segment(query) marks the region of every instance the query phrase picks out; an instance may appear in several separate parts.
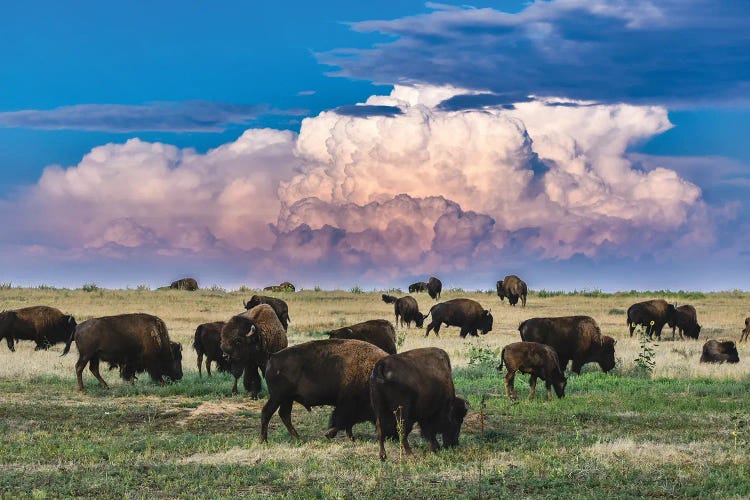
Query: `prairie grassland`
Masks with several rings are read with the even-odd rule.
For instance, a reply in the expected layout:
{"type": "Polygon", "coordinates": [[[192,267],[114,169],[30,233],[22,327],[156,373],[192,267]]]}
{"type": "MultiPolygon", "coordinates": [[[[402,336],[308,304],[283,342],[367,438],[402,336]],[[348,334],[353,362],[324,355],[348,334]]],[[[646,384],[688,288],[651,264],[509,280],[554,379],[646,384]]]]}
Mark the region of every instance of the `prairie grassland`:
{"type": "MultiPolygon", "coordinates": [[[[103,373],[112,389],[99,390],[92,375],[85,373],[86,395],[75,391],[75,348],[64,358],[59,345],[46,352],[34,352],[32,344],[24,341],[15,354],[0,345],[0,496],[178,496],[223,497],[279,495],[289,497],[431,497],[439,495],[477,496],[592,497],[672,496],[743,497],[750,495],[750,421],[750,348],[741,344],[739,365],[699,365],[700,348],[706,338],[738,338],[745,317],[750,315],[749,293],[718,293],[677,301],[695,305],[703,328],[700,341],[673,341],[667,328],[655,348],[655,371],[650,376],[638,370],[634,361],[640,352],[639,337],[628,338],[624,312],[630,304],[646,298],[623,295],[592,297],[577,295],[530,296],[526,309],[501,304],[493,294],[446,292],[441,300],[462,296],[473,298],[492,310],[495,319],[493,332],[478,338],[460,339],[456,328],[443,328],[439,337],[424,338],[424,330],[396,328],[404,349],[439,345],[451,355],[457,389],[471,404],[458,449],[429,454],[415,431],[410,439],[417,445],[415,458],[402,458],[396,445],[388,444],[388,461],[379,462],[372,424],[355,426],[356,443],[341,437],[328,441],[323,436],[329,408],[314,409],[310,414],[295,404],[292,417],[303,439],[299,443],[291,440],[277,417],[272,420],[268,446],[257,443],[259,416],[263,402],[228,396],[232,378],[226,375],[198,378],[191,342],[197,324],[225,319],[243,310],[241,302],[253,292],[110,290],[1,289],[0,310],[47,303],[75,316],[79,322],[95,316],[142,311],[164,318],[173,339],[183,343],[185,377],[181,382],[160,388],[142,376],[132,387],[118,380],[115,372],[103,373]],[[581,376],[570,377],[566,399],[544,402],[542,389],[536,401],[511,402],[502,395],[502,376],[494,369],[496,352],[507,343],[519,341],[517,325],[528,317],[589,314],[598,321],[604,334],[616,337],[618,365],[614,374],[601,374],[596,366],[588,365],[581,376]]],[[[289,302],[291,344],[322,338],[325,330],[373,318],[393,319],[392,305],[382,303],[379,293],[307,292],[275,294],[289,302]]],[[[528,393],[527,376],[515,379],[521,399],[528,393]]],[[[434,303],[425,293],[416,296],[424,313],[434,303]]]]}

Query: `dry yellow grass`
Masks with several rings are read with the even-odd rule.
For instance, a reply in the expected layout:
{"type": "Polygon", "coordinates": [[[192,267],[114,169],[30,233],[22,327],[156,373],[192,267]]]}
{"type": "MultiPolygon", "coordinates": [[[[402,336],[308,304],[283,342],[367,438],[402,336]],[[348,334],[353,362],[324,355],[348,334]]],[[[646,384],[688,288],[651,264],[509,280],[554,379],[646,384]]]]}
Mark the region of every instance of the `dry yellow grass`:
{"type": "MultiPolygon", "coordinates": [[[[51,305],[75,316],[79,322],[92,317],[131,312],[145,312],[157,315],[165,321],[173,338],[184,345],[184,370],[195,371],[195,356],[191,346],[194,330],[199,323],[226,319],[244,310],[241,303],[253,293],[210,291],[187,292],[177,291],[102,290],[92,292],[38,289],[0,289],[0,309],[11,309],[40,304],[51,305]]],[[[609,314],[612,309],[626,310],[630,304],[646,299],[630,297],[606,297],[560,296],[544,298],[531,295],[526,308],[512,307],[490,294],[445,292],[441,300],[463,296],[475,299],[491,310],[494,317],[494,331],[478,338],[461,339],[456,328],[443,328],[438,339],[432,334],[425,339],[423,329],[397,327],[397,335],[405,337],[401,350],[438,345],[450,354],[454,367],[468,364],[469,346],[473,344],[494,349],[519,340],[517,328],[521,321],[535,316],[591,315],[598,321],[603,333],[617,339],[616,354],[625,370],[632,367],[640,349],[638,338],[628,336],[624,313],[609,314]]],[[[671,330],[665,328],[662,340],[656,348],[654,376],[675,378],[694,377],[744,378],[750,375],[750,346],[739,345],[741,363],[734,365],[705,365],[697,362],[705,339],[727,337],[736,340],[750,310],[747,306],[750,295],[733,293],[706,294],[706,298],[687,301],[695,306],[703,329],[700,340],[671,341],[671,330]]],[[[277,295],[288,302],[292,321],[289,330],[290,344],[316,339],[318,334],[332,328],[376,318],[393,319],[393,305],[382,303],[379,293],[319,292],[305,291],[277,295]]],[[[61,344],[49,351],[34,352],[31,342],[23,342],[15,354],[0,345],[0,377],[25,380],[39,375],[71,376],[76,358],[75,348],[67,357],[60,357],[61,344]]],[[[425,294],[414,294],[424,313],[435,303],[425,294]]],[[[104,375],[111,382],[117,377],[104,375]]]]}

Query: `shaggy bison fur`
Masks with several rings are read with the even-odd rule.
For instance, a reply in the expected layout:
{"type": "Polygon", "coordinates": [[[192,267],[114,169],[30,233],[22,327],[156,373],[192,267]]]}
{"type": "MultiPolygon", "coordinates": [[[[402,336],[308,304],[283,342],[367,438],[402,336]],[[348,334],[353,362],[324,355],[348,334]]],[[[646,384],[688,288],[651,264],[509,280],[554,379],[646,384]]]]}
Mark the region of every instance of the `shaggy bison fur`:
{"type": "Polygon", "coordinates": [[[15,351],[14,341],[29,340],[36,342],[36,350],[45,349],[57,343],[68,342],[76,328],[76,322],[73,316],[64,314],[56,308],[45,306],[34,306],[13,310],[0,312],[0,342],[4,337],[10,351],[15,351]]]}
{"type": "Polygon", "coordinates": [[[386,320],[378,319],[376,320],[370,320],[353,325],[328,332],[330,338],[359,340],[371,343],[389,354],[396,354],[396,338],[394,325],[386,320]]]}
{"type": "Polygon", "coordinates": [[[505,364],[507,371],[505,378],[506,395],[513,400],[517,399],[517,393],[514,388],[514,379],[517,372],[531,374],[529,400],[534,399],[537,379],[542,379],[545,383],[547,391],[547,400],[551,399],[551,394],[553,386],[558,399],[564,397],[565,389],[567,381],[564,375],[556,352],[549,346],[535,342],[517,342],[505,346],[501,353],[501,362],[497,369],[502,372],[503,364],[505,364]]]}

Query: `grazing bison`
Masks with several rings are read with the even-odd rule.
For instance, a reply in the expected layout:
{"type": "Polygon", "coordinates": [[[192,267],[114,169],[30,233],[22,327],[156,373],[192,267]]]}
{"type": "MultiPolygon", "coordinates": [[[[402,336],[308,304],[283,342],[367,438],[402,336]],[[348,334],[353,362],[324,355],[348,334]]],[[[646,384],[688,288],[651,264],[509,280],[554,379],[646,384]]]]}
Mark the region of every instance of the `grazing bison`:
{"type": "Polygon", "coordinates": [[[517,399],[517,393],[514,388],[514,381],[516,372],[527,373],[531,375],[530,382],[530,391],[529,400],[534,399],[537,378],[544,379],[547,391],[547,400],[551,399],[552,386],[558,398],[563,398],[567,381],[564,375],[557,355],[552,347],[536,342],[517,342],[505,346],[501,353],[501,362],[497,369],[501,372],[504,363],[507,369],[505,380],[506,395],[513,400],[517,399]]]}
{"type": "Polygon", "coordinates": [[[440,296],[442,289],[442,282],[438,278],[434,277],[430,277],[427,283],[427,291],[430,297],[436,300],[440,298],[440,296]]]}
{"type": "Polygon", "coordinates": [[[428,315],[432,315],[432,320],[427,326],[426,336],[434,329],[435,335],[439,336],[440,327],[444,323],[448,326],[456,326],[460,327],[460,334],[463,339],[468,333],[473,336],[477,336],[477,330],[481,330],[483,335],[492,330],[493,324],[493,318],[489,310],[484,310],[479,303],[471,299],[459,298],[437,304],[432,307],[428,315]]]}
{"type": "Polygon", "coordinates": [[[627,319],[631,338],[637,324],[644,327],[650,339],[655,334],[660,340],[663,327],[667,323],[671,328],[676,325],[677,314],[675,306],[661,299],[656,299],[642,302],[631,305],[627,312],[627,319]]]}
{"type": "Polygon", "coordinates": [[[389,354],[394,354],[397,352],[396,347],[396,338],[394,325],[386,320],[378,319],[363,322],[350,326],[327,332],[330,338],[359,340],[371,343],[389,354]]]}
{"type": "Polygon", "coordinates": [[[334,438],[339,430],[345,430],[349,438],[353,439],[352,428],[356,423],[374,420],[370,399],[369,388],[370,375],[376,362],[387,355],[383,350],[367,342],[348,339],[328,339],[307,342],[290,347],[271,355],[266,367],[266,380],[270,397],[262,410],[260,439],[266,443],[269,420],[277,410],[290,435],[295,438],[299,437],[291,421],[292,402],[297,402],[309,410],[315,406],[334,405],[325,437],[334,438]]]}
{"type": "Polygon", "coordinates": [[[616,342],[612,337],[602,336],[599,328],[594,319],[588,316],[570,316],[566,317],[532,318],[521,323],[518,328],[522,340],[528,342],[536,342],[550,346],[557,354],[561,369],[566,370],[568,362],[572,360],[572,371],[579,374],[583,365],[590,362],[597,362],[604,372],[610,371],[615,365],[615,346],[616,342]]]}
{"type": "Polygon", "coordinates": [[[497,294],[501,301],[502,302],[506,296],[507,297],[511,306],[516,306],[520,297],[523,308],[526,304],[527,292],[528,292],[526,283],[517,276],[515,275],[509,275],[496,283],[497,294]]]}
{"type": "Polygon", "coordinates": [[[428,283],[424,282],[418,282],[411,284],[408,289],[409,293],[424,292],[428,291],[428,283]]]}
{"type": "Polygon", "coordinates": [[[243,385],[252,398],[256,400],[261,389],[261,381],[258,369],[263,373],[269,356],[274,353],[287,347],[288,343],[286,333],[271,305],[261,304],[244,313],[232,317],[225,325],[221,333],[221,349],[226,355],[231,364],[231,371],[235,378],[232,390],[233,394],[237,393],[237,380],[244,372],[243,385]]]}
{"type": "Polygon", "coordinates": [[[426,315],[423,315],[419,310],[418,302],[411,296],[400,297],[395,303],[394,308],[396,322],[403,326],[405,322],[408,328],[413,320],[417,328],[422,328],[426,315]]]}
{"type": "Polygon", "coordinates": [[[467,404],[463,399],[456,397],[449,356],[444,350],[437,348],[420,348],[382,358],[375,366],[370,377],[370,394],[373,410],[375,414],[381,461],[387,459],[384,444],[385,438],[400,435],[402,447],[406,454],[413,454],[408,442],[408,436],[416,422],[419,426],[423,437],[428,441],[433,452],[439,451],[440,445],[437,440],[437,434],[442,435],[443,447],[457,447],[463,420],[467,413],[467,404]]]}
{"type": "Polygon", "coordinates": [[[398,300],[397,297],[390,295],[384,294],[383,293],[381,297],[383,302],[388,303],[394,303],[398,300]]]}
{"type": "Polygon", "coordinates": [[[0,313],[0,342],[4,337],[10,351],[15,351],[14,342],[20,340],[33,340],[36,344],[35,350],[46,349],[57,343],[68,342],[76,327],[76,322],[73,316],[64,314],[56,308],[45,306],[33,306],[14,310],[5,311],[0,313]]]}
{"type": "Polygon", "coordinates": [[[194,337],[193,347],[197,354],[197,365],[199,372],[199,377],[202,376],[202,368],[203,358],[205,355],[205,368],[208,376],[211,376],[211,363],[216,361],[217,369],[221,372],[225,372],[230,370],[230,366],[224,356],[220,346],[221,340],[221,332],[226,322],[213,322],[199,325],[196,329],[194,337]]]}
{"type": "Polygon", "coordinates": [[[295,292],[296,288],[292,283],[288,282],[284,282],[278,285],[267,286],[263,289],[264,291],[281,292],[295,292]]]}
{"type": "Polygon", "coordinates": [[[701,328],[697,321],[697,313],[695,308],[690,305],[684,305],[676,308],[676,315],[675,326],[672,327],[672,338],[674,341],[675,335],[675,330],[679,329],[680,338],[683,339],[683,334],[691,338],[696,339],[698,338],[701,328]]]}
{"type": "Polygon", "coordinates": [[[287,303],[284,300],[273,297],[257,295],[253,295],[248,302],[244,303],[245,310],[249,310],[261,304],[267,304],[272,307],[283,327],[285,331],[288,330],[288,323],[291,321],[289,316],[287,303]]]}
{"type": "Polygon", "coordinates": [[[170,288],[173,289],[183,290],[190,291],[195,291],[199,289],[197,281],[193,278],[184,278],[175,281],[170,284],[170,288]]]}
{"type": "Polygon", "coordinates": [[[99,361],[109,362],[110,369],[119,366],[121,378],[133,383],[136,374],[146,371],[154,381],[164,383],[166,378],[176,381],[182,379],[182,349],[180,344],[170,341],[166,326],[160,318],[145,313],[134,313],[90,319],[78,325],[62,354],[68,354],[73,336],[80,355],[76,364],[76,372],[79,390],[84,391],[82,373],[87,364],[102,388],[109,387],[99,373],[99,361]]]}
{"type": "Polygon", "coordinates": [[[703,346],[700,361],[702,363],[739,363],[739,355],[734,341],[728,340],[708,340],[703,346]]]}
{"type": "Polygon", "coordinates": [[[747,341],[748,337],[748,334],[750,334],[750,317],[749,317],[745,319],[745,327],[742,331],[741,333],[740,342],[747,341]]]}

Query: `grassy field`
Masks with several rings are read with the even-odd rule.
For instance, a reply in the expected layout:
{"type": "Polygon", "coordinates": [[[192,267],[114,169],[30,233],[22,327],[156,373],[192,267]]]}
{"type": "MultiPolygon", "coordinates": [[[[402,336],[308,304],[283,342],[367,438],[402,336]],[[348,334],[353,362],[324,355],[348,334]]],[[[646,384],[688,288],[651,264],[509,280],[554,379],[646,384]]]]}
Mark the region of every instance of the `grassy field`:
{"type": "MultiPolygon", "coordinates": [[[[141,311],[158,315],[166,321],[173,339],[184,343],[184,380],[163,388],[150,382],[145,373],[133,387],[119,380],[115,371],[102,373],[112,387],[101,391],[88,371],[84,375],[87,393],[77,393],[74,370],[76,351],[62,358],[60,344],[47,352],[34,352],[32,343],[24,342],[15,354],[0,344],[0,497],[120,496],[135,497],[234,497],[239,496],[428,498],[443,495],[475,497],[526,496],[541,497],[750,497],[750,347],[739,346],[741,362],[734,366],[705,366],[698,363],[702,342],[709,338],[737,338],[749,311],[750,294],[736,293],[672,295],[669,301],[696,306],[703,329],[700,341],[670,341],[671,331],[653,346],[655,367],[650,375],[634,362],[642,350],[638,338],[628,338],[624,310],[643,295],[591,293],[568,295],[545,292],[530,296],[526,309],[513,308],[486,293],[446,292],[443,299],[464,296],[476,299],[494,312],[495,328],[485,337],[462,340],[455,328],[442,329],[441,338],[424,338],[424,330],[397,328],[402,350],[425,346],[440,346],[452,356],[457,392],[471,402],[458,449],[430,454],[416,431],[411,438],[416,447],[414,458],[401,458],[396,444],[388,444],[388,461],[380,463],[371,423],[357,425],[353,444],[342,435],[330,441],[323,437],[330,408],[307,411],[295,404],[292,417],[303,440],[292,441],[277,416],[272,419],[268,445],[258,443],[260,402],[229,395],[231,376],[198,377],[190,341],[198,323],[226,319],[239,311],[252,292],[108,290],[11,289],[0,289],[0,310],[47,303],[75,315],[79,322],[100,315],[141,311]],[[593,315],[605,334],[616,337],[618,365],[612,374],[602,374],[595,365],[587,365],[582,375],[570,377],[566,399],[545,402],[543,390],[529,403],[527,376],[515,379],[521,400],[514,404],[502,395],[502,376],[494,368],[496,354],[503,345],[519,340],[517,326],[524,318],[572,314],[593,315]]],[[[380,302],[380,293],[306,292],[278,295],[289,302],[291,321],[289,335],[291,344],[321,337],[325,330],[367,319],[392,317],[392,306],[380,302]]],[[[434,302],[422,293],[416,296],[424,313],[434,302]]]]}

